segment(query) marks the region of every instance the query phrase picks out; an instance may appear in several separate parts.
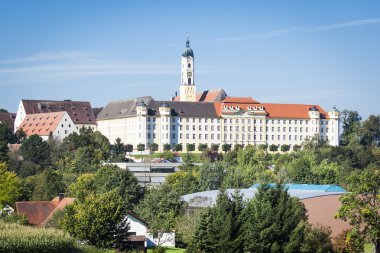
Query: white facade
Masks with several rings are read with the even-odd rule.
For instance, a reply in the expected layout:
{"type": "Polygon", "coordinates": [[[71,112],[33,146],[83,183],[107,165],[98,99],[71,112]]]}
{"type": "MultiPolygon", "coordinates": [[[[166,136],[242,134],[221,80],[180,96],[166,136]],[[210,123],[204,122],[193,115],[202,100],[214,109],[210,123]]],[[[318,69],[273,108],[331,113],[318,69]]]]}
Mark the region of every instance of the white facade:
{"type": "MultiPolygon", "coordinates": [[[[223,144],[258,145],[262,144],[271,145],[301,145],[306,139],[316,136],[334,146],[339,145],[339,112],[335,109],[327,113],[321,108],[314,105],[278,104],[262,104],[250,98],[227,98],[221,101],[213,102],[196,102],[196,86],[194,82],[194,55],[187,39],[187,44],[181,59],[181,81],[179,102],[157,101],[149,106],[136,100],[134,106],[126,106],[128,101],[124,102],[125,108],[121,109],[123,102],[113,110],[122,110],[117,113],[113,112],[112,117],[107,118],[111,110],[106,109],[102,116],[97,119],[98,130],[114,144],[117,137],[126,144],[132,144],[136,150],[138,144],[143,143],[147,149],[151,143],[156,143],[159,147],[159,151],[163,151],[163,145],[170,144],[173,149],[176,144],[182,144],[184,152],[187,144],[195,144],[196,151],[199,144],[207,144],[208,148],[213,144],[217,144],[221,150],[223,144]],[[209,114],[202,113],[202,108],[193,104],[204,105],[205,111],[213,103],[215,110],[209,114]],[[126,111],[135,111],[136,112],[120,116],[126,111]],[[157,108],[157,102],[162,103],[157,108]],[[180,107],[177,103],[183,103],[180,107]]],[[[119,103],[116,101],[110,104],[119,103]]]]}

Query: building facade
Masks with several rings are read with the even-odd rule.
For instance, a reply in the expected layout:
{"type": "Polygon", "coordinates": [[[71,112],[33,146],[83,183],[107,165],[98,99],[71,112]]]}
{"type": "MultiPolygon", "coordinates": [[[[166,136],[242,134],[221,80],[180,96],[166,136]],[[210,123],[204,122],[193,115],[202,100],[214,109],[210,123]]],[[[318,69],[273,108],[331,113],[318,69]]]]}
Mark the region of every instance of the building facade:
{"type": "Polygon", "coordinates": [[[194,54],[187,39],[186,46],[181,59],[181,76],[180,95],[168,101],[156,101],[150,96],[133,99],[110,102],[99,114],[97,118],[98,130],[113,143],[117,138],[121,138],[122,142],[132,144],[134,148],[141,143],[148,147],[153,143],[159,144],[159,150],[163,150],[163,145],[170,144],[172,148],[177,144],[182,144],[184,151],[187,144],[207,144],[209,148],[214,143],[220,147],[224,144],[257,145],[264,144],[269,145],[301,145],[306,139],[316,136],[332,145],[339,145],[339,112],[335,109],[327,112],[318,105],[306,104],[285,104],[261,103],[249,97],[230,97],[221,89],[196,93],[196,88],[194,80],[194,54]]]}

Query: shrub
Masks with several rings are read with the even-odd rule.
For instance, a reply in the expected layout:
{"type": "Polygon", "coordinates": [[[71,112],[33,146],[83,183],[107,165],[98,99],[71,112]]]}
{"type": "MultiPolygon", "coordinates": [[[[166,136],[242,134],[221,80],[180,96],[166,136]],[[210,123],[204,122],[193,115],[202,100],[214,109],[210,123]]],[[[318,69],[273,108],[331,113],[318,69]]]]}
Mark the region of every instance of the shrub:
{"type": "Polygon", "coordinates": [[[290,150],[290,146],[285,144],[283,145],[281,145],[281,150],[282,152],[286,152],[290,150]]]}
{"type": "Polygon", "coordinates": [[[31,227],[23,226],[13,223],[6,223],[0,222],[0,252],[15,253],[66,253],[74,251],[74,241],[70,238],[68,234],[62,231],[54,229],[35,228],[31,227]]]}
{"type": "Polygon", "coordinates": [[[266,144],[260,144],[258,147],[258,149],[263,150],[267,150],[268,149],[268,145],[266,144]]]}
{"type": "Polygon", "coordinates": [[[278,151],[278,146],[273,144],[269,146],[269,150],[273,152],[278,151]]]}

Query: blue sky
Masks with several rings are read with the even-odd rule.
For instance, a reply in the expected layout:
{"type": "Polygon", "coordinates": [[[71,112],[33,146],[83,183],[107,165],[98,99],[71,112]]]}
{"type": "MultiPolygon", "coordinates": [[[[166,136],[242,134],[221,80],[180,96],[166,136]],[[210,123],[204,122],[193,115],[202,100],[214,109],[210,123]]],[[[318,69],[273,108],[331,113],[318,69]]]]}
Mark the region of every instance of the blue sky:
{"type": "Polygon", "coordinates": [[[327,110],[335,105],[340,109],[357,110],[364,118],[371,114],[379,114],[380,74],[380,1],[321,0],[317,1],[269,1],[240,0],[218,1],[115,1],[77,0],[55,1],[12,1],[0,1],[0,108],[16,111],[20,99],[67,99],[91,101],[94,107],[105,106],[109,101],[150,95],[157,99],[168,99],[179,89],[180,71],[180,57],[185,44],[185,34],[190,33],[190,40],[195,56],[195,80],[198,90],[224,88],[229,96],[250,96],[261,102],[319,104],[327,110]]]}

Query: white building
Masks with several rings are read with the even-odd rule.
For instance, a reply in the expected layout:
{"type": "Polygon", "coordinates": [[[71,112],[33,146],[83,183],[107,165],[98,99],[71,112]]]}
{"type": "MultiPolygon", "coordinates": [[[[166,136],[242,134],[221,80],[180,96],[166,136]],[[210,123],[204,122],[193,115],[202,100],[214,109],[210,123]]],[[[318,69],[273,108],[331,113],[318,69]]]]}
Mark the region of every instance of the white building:
{"type": "Polygon", "coordinates": [[[76,127],[74,123],[66,111],[60,112],[46,113],[30,114],[26,115],[17,130],[21,129],[29,136],[36,134],[42,137],[42,139],[47,140],[50,134],[55,138],[62,141],[65,137],[74,132],[78,133],[79,131],[76,127]]]}
{"type": "Polygon", "coordinates": [[[213,144],[218,144],[220,148],[224,143],[230,144],[255,145],[263,144],[272,145],[300,145],[308,138],[316,136],[332,145],[339,145],[339,112],[335,109],[327,112],[317,105],[307,104],[283,104],[261,103],[249,97],[230,97],[221,89],[197,93],[194,78],[194,54],[187,39],[185,48],[181,60],[181,76],[180,95],[169,101],[156,101],[150,96],[133,99],[110,102],[100,113],[97,118],[98,130],[113,143],[117,138],[121,138],[122,142],[134,145],[134,149],[140,142],[147,147],[153,143],[157,143],[161,151],[164,144],[169,144],[173,147],[177,144],[182,144],[184,150],[188,143],[197,145],[206,143],[209,147],[213,144]]]}
{"type": "Polygon", "coordinates": [[[74,123],[75,126],[78,130],[84,126],[96,130],[96,122],[94,114],[90,102],[65,100],[64,101],[44,100],[28,100],[24,99],[20,101],[15,120],[14,125],[14,131],[16,131],[25,117],[29,114],[45,113],[66,111],[74,123]]]}

